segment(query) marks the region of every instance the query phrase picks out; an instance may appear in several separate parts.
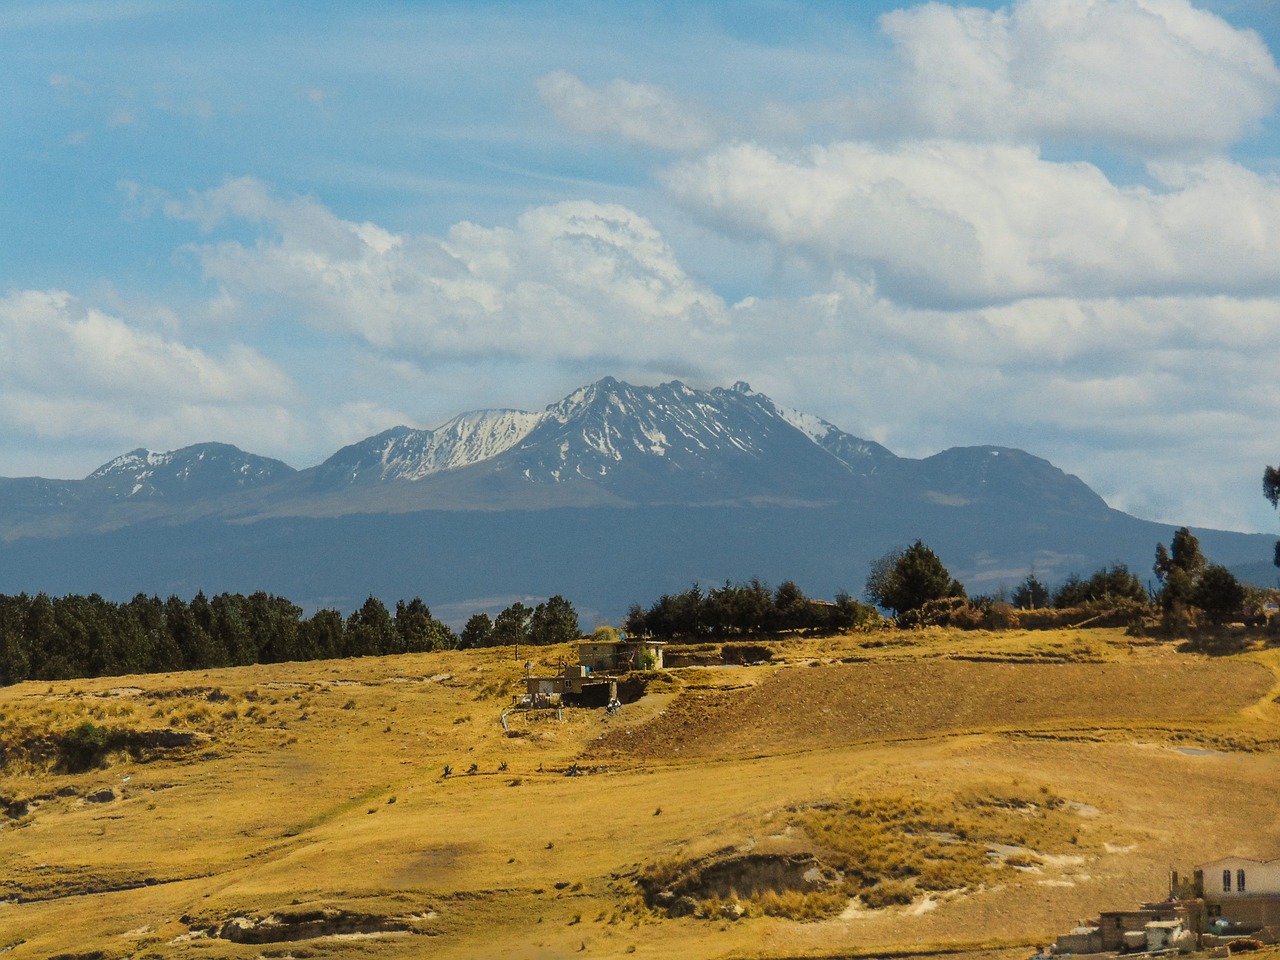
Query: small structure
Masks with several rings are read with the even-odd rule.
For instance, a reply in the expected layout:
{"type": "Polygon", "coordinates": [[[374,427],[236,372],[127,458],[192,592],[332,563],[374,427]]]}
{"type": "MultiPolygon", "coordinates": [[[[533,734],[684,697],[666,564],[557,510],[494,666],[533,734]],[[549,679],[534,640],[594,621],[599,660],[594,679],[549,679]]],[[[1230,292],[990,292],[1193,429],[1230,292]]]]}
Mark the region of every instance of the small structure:
{"type": "Polygon", "coordinates": [[[1057,954],[1142,953],[1157,950],[1182,949],[1189,944],[1194,944],[1194,937],[1184,931],[1196,929],[1201,917],[1199,901],[1171,900],[1165,902],[1142,904],[1138,909],[1102,911],[1096,920],[1083,922],[1069,933],[1058,937],[1050,952],[1057,954]]]}
{"type": "Polygon", "coordinates": [[[1265,926],[1280,926],[1280,858],[1264,861],[1238,857],[1227,857],[1200,865],[1195,869],[1194,880],[1197,893],[1204,898],[1209,920],[1222,919],[1232,924],[1259,928],[1265,926]]]}
{"type": "Polygon", "coordinates": [[[1059,936],[1051,948],[1054,954],[1093,954],[1102,952],[1100,931],[1097,926],[1082,925],[1072,929],[1069,933],[1059,936]]]}
{"type": "Polygon", "coordinates": [[[1148,922],[1145,926],[1145,933],[1144,944],[1146,952],[1151,952],[1174,949],[1181,940],[1185,928],[1182,919],[1173,920],[1156,920],[1148,922]]]}
{"type": "Polygon", "coordinates": [[[1149,938],[1146,932],[1149,924],[1153,922],[1175,922],[1182,924],[1183,910],[1177,902],[1157,904],[1143,904],[1139,909],[1103,911],[1099,914],[1098,923],[1102,951],[1142,951],[1149,938]]]}
{"type": "Polygon", "coordinates": [[[637,669],[663,669],[663,641],[633,640],[623,637],[616,641],[584,640],[578,643],[579,662],[575,665],[561,662],[559,675],[541,676],[525,675],[526,692],[518,700],[516,706],[523,709],[558,708],[562,705],[605,707],[618,704],[618,675],[637,669]]]}
{"type": "Polygon", "coordinates": [[[614,642],[591,639],[578,642],[579,664],[594,673],[618,673],[641,669],[663,669],[663,650],[666,642],[647,639],[627,639],[624,635],[614,642]]]}

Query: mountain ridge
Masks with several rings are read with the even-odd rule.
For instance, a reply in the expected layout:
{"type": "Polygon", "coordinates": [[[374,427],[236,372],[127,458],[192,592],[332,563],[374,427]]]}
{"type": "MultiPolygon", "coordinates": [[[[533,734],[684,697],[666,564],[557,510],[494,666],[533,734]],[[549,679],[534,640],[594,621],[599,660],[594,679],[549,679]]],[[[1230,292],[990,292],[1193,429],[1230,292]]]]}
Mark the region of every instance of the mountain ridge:
{"type": "MultiPolygon", "coordinates": [[[[701,391],[677,381],[641,388],[607,377],[576,390],[538,412],[503,409],[462,413],[427,431],[400,425],[344,447],[321,463],[303,470],[223,444],[197,444],[164,453],[131,450],[77,481],[0,477],[0,593],[57,589],[126,599],[136,593],[275,590],[310,608],[333,604],[352,609],[371,593],[391,599],[418,594],[462,620],[471,612],[556,593],[614,620],[632,603],[688,587],[750,577],[794,579],[815,596],[858,590],[875,558],[920,538],[926,540],[958,578],[978,593],[1013,587],[1032,569],[1048,584],[1121,561],[1143,576],[1158,542],[1168,542],[1174,526],[1137,519],[1112,508],[1081,480],[1031,452],[998,446],[953,447],[922,459],[906,458],[811,415],[782,406],[743,383],[701,391]]],[[[1270,571],[1271,536],[1196,529],[1208,557],[1238,570],[1270,571]]]]}
{"type": "MultiPolygon", "coordinates": [[[[236,496],[253,515],[251,492],[271,491],[275,514],[288,502],[300,510],[323,499],[335,510],[345,499],[352,510],[361,510],[362,491],[406,483],[416,487],[380,496],[387,506],[398,499],[406,507],[470,509],[529,505],[540,497],[531,487],[568,484],[575,489],[546,498],[558,505],[610,503],[829,503],[874,494],[867,481],[876,476],[915,486],[923,482],[946,488],[935,497],[963,501],[979,494],[993,470],[1012,491],[1018,474],[989,463],[980,471],[953,450],[920,460],[898,457],[882,445],[853,435],[820,418],[779,405],[741,380],[728,388],[694,389],[677,380],[641,388],[607,377],[576,390],[538,412],[508,409],[483,409],[462,413],[429,430],[399,425],[342,448],[318,465],[300,470],[227,444],[206,442],[161,453],[140,448],[118,456],[79,481],[0,477],[0,530],[5,513],[103,508],[125,501],[165,502],[175,507],[236,496]],[[485,491],[486,503],[476,503],[460,486],[485,491]]],[[[1084,483],[1025,451],[1006,450],[1024,471],[1034,461],[1041,487],[1073,487],[1078,506],[1088,499],[1084,483]]]]}

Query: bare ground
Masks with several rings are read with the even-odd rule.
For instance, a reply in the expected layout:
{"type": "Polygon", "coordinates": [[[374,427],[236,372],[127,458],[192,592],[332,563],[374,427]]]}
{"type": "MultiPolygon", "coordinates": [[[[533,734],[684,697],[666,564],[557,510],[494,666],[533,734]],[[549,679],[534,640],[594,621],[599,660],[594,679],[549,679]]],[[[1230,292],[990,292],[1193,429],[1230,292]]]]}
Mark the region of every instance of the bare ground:
{"type": "MultiPolygon", "coordinates": [[[[312,957],[812,957],[934,954],[1011,959],[1099,910],[1161,895],[1170,864],[1185,867],[1230,852],[1266,859],[1280,855],[1277,651],[1209,660],[1157,645],[1136,648],[1114,631],[1075,631],[1039,636],[928,636],[869,648],[865,636],[797,645],[808,665],[677,671],[668,684],[609,719],[600,711],[567,711],[565,718],[520,718],[510,738],[497,723],[524,663],[498,651],[258,667],[190,674],[20,685],[0,690],[0,736],[7,746],[90,719],[102,725],[197,734],[196,747],[162,748],[140,759],[122,754],[83,774],[69,774],[15,762],[0,771],[0,869],[8,902],[0,902],[0,955],[6,957],[205,958],[312,957]],[[1064,800],[1056,813],[1077,835],[1069,852],[1053,848],[1024,870],[993,872],[991,881],[881,910],[849,909],[819,921],[666,919],[637,906],[634,872],[662,861],[813,848],[801,826],[806,812],[893,794],[927,798],[1041,792],[1064,800]]],[[[544,672],[568,651],[537,651],[544,672]]]]}

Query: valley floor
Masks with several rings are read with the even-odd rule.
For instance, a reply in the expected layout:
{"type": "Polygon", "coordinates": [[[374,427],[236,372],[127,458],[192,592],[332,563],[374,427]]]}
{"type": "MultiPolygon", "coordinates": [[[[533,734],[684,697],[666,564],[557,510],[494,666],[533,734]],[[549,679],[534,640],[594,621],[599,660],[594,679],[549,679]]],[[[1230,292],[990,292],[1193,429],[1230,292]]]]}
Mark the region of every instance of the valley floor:
{"type": "MultiPolygon", "coordinates": [[[[510,718],[511,737],[499,723],[524,667],[502,649],[241,668],[200,673],[23,684],[1,690],[0,953],[7,957],[637,957],[787,958],[958,952],[1023,958],[1085,917],[1165,895],[1169,872],[1229,854],[1268,859],[1280,856],[1280,818],[1273,794],[1280,777],[1280,650],[1264,649],[1212,660],[1106,630],[1034,634],[886,633],[794,642],[779,662],[759,666],[679,668],[652,682],[649,694],[611,717],[602,709],[510,718]],[[751,870],[808,857],[822,871],[874,840],[963,883],[908,889],[909,902],[872,909],[854,897],[808,920],[764,914],[764,900],[734,904],[751,870]],[[51,736],[84,723],[132,734],[102,768],[61,773],[41,751],[51,736]],[[673,916],[642,892],[663,871],[690,896],[704,916],[673,916]],[[980,861],[959,863],[977,845],[980,861]]],[[[538,672],[551,673],[567,649],[537,650],[538,672]]]]}

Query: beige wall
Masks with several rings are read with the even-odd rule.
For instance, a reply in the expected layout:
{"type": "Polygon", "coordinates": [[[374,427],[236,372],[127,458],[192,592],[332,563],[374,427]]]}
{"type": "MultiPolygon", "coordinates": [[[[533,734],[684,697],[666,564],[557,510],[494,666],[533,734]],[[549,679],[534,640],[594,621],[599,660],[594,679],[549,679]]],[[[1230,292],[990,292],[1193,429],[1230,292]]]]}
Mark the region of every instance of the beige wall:
{"type": "Polygon", "coordinates": [[[1233,899],[1265,894],[1280,895],[1280,859],[1265,862],[1237,857],[1229,857],[1204,864],[1197,868],[1203,872],[1204,895],[1206,900],[1212,902],[1222,902],[1233,899]],[[1224,889],[1223,876],[1225,871],[1229,871],[1231,879],[1230,890],[1224,889]],[[1245,889],[1241,892],[1238,882],[1240,871],[1245,871],[1245,889]]]}
{"type": "Polygon", "coordinates": [[[653,655],[655,659],[655,667],[659,669],[663,668],[662,646],[656,643],[652,644],[641,641],[627,641],[620,643],[592,643],[588,642],[579,644],[579,663],[591,667],[593,671],[611,670],[616,668],[624,669],[627,652],[636,647],[653,655]]]}

